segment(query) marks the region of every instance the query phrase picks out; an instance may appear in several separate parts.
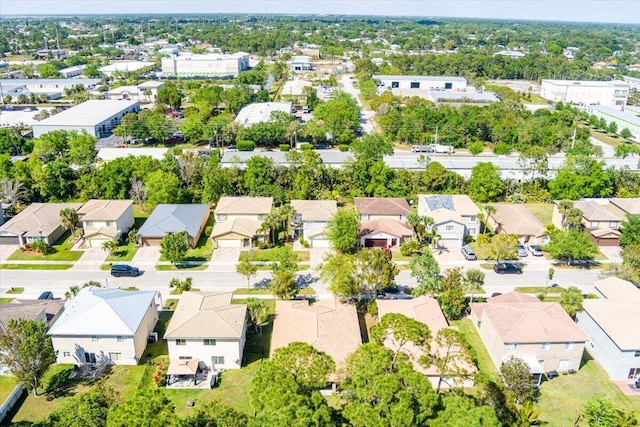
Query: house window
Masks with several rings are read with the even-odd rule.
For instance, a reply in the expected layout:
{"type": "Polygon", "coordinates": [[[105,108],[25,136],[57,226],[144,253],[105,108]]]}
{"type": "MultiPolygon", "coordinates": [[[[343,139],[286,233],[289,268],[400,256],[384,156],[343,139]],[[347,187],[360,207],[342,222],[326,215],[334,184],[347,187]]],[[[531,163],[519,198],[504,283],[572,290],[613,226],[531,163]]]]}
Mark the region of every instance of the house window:
{"type": "Polygon", "coordinates": [[[122,336],[117,336],[117,342],[124,342],[125,340],[126,339],[122,336]]]}
{"type": "Polygon", "coordinates": [[[212,356],[212,364],[215,365],[222,365],[225,363],[224,358],[224,356],[212,356]]]}
{"type": "Polygon", "coordinates": [[[591,221],[590,226],[592,228],[598,228],[599,226],[599,221],[591,221]]]}
{"type": "Polygon", "coordinates": [[[99,342],[100,339],[98,338],[100,337],[94,336],[91,337],[93,343],[94,342],[99,342]]]}
{"type": "Polygon", "coordinates": [[[471,216],[469,220],[469,222],[476,222],[477,219],[476,216],[471,216]]]}
{"type": "Polygon", "coordinates": [[[121,360],[121,353],[115,352],[110,352],[109,355],[110,360],[113,361],[117,361],[121,360]]]}
{"type": "Polygon", "coordinates": [[[186,339],[176,339],[175,342],[176,346],[185,346],[186,344],[186,339]]]}
{"type": "Polygon", "coordinates": [[[84,354],[85,358],[85,363],[89,363],[94,364],[96,363],[96,358],[95,353],[86,353],[84,354]]]}
{"type": "Polygon", "coordinates": [[[475,228],[471,228],[468,230],[468,234],[473,235],[477,234],[476,233],[476,229],[475,228]]]}
{"type": "Polygon", "coordinates": [[[70,357],[70,352],[63,352],[63,357],[70,357]]]}
{"type": "Polygon", "coordinates": [[[190,360],[193,358],[190,356],[179,356],[179,360],[190,360]]]}
{"type": "Polygon", "coordinates": [[[618,221],[611,221],[609,227],[609,228],[613,229],[617,229],[618,227],[618,221]]]}
{"type": "Polygon", "coordinates": [[[410,88],[415,89],[419,89],[420,87],[420,83],[418,82],[411,82],[410,84],[410,88]]]}
{"type": "Polygon", "coordinates": [[[541,346],[541,350],[549,350],[550,348],[550,343],[542,343],[541,346]]]}
{"type": "Polygon", "coordinates": [[[517,344],[513,343],[509,343],[511,344],[507,344],[507,349],[512,351],[517,349],[517,344]]]}
{"type": "Polygon", "coordinates": [[[114,222],[116,221],[107,221],[106,225],[108,226],[106,227],[114,227],[116,223],[114,222]]]}
{"type": "Polygon", "coordinates": [[[204,339],[203,342],[204,345],[207,346],[215,346],[216,344],[216,340],[214,339],[204,339]]]}
{"type": "Polygon", "coordinates": [[[368,214],[361,214],[361,220],[364,221],[368,221],[370,219],[370,215],[368,214]]]}
{"type": "Polygon", "coordinates": [[[628,379],[636,379],[639,375],[640,377],[640,368],[631,368],[629,372],[628,379]]]}
{"type": "Polygon", "coordinates": [[[565,343],[565,349],[568,350],[569,350],[573,349],[574,345],[574,343],[572,342],[567,342],[569,343],[565,343]]]}
{"type": "Polygon", "coordinates": [[[445,227],[445,231],[453,231],[455,227],[452,225],[448,225],[445,227]]]}
{"type": "Polygon", "coordinates": [[[216,215],[217,222],[218,221],[226,221],[227,219],[227,215],[225,214],[220,214],[216,215]]]}
{"type": "Polygon", "coordinates": [[[634,357],[640,357],[640,351],[635,351],[634,353],[634,357]]]}
{"type": "Polygon", "coordinates": [[[391,88],[399,88],[399,82],[397,81],[392,81],[391,84],[391,88]]]}
{"type": "Polygon", "coordinates": [[[265,220],[266,216],[265,214],[259,214],[258,216],[258,220],[265,220]]]}
{"type": "Polygon", "coordinates": [[[85,227],[93,227],[94,223],[93,225],[93,221],[85,221],[85,227]]]}

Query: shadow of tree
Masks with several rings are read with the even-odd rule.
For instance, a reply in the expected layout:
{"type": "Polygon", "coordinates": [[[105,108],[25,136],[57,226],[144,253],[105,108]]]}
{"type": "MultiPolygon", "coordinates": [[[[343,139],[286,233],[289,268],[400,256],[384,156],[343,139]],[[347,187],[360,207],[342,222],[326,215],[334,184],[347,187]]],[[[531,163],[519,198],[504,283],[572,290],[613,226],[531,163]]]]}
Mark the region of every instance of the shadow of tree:
{"type": "Polygon", "coordinates": [[[52,376],[47,385],[45,391],[48,400],[61,397],[70,396],[74,395],[73,390],[78,383],[83,380],[70,378],[71,373],[73,372],[73,368],[68,368],[57,373],[52,376]]]}

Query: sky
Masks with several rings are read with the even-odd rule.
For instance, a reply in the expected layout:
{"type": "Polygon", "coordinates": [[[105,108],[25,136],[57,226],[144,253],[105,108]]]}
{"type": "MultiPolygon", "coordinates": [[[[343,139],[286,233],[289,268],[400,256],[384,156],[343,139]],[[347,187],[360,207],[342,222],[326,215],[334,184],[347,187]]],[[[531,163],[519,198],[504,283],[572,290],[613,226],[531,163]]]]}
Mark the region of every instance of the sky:
{"type": "Polygon", "coordinates": [[[0,15],[51,15],[74,14],[178,13],[238,13],[261,14],[267,13],[306,14],[376,15],[391,16],[458,17],[478,18],[621,23],[629,23],[640,24],[640,0],[493,0],[489,1],[477,0],[350,0],[207,0],[104,0],[100,1],[88,0],[0,0],[0,15]]]}

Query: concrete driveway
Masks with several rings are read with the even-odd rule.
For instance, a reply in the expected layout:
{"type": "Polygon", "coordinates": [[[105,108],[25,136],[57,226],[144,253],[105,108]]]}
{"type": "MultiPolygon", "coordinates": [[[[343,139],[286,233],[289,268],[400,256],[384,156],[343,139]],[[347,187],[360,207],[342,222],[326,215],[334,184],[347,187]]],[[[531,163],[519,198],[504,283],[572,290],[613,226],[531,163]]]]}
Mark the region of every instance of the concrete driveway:
{"type": "Polygon", "coordinates": [[[208,271],[231,272],[235,272],[235,269],[238,262],[241,250],[240,248],[218,248],[214,250],[211,260],[207,269],[208,271]]]}
{"type": "Polygon", "coordinates": [[[142,266],[154,266],[159,261],[160,255],[160,246],[141,246],[138,250],[134,256],[131,263],[139,267],[142,266]]]}
{"type": "Polygon", "coordinates": [[[311,248],[307,249],[301,250],[308,250],[310,254],[310,259],[309,263],[311,269],[316,269],[317,266],[322,263],[325,257],[334,251],[330,248],[311,248]]]}
{"type": "Polygon", "coordinates": [[[605,255],[611,262],[616,263],[620,263],[622,262],[621,249],[619,246],[611,247],[606,247],[602,246],[604,247],[599,247],[599,248],[603,255],[605,255]]]}
{"type": "Polygon", "coordinates": [[[17,250],[19,249],[19,245],[0,245],[0,262],[4,262],[7,258],[17,250]]]}
{"type": "Polygon", "coordinates": [[[79,260],[75,262],[74,266],[71,268],[74,270],[99,270],[101,265],[105,262],[105,259],[108,255],[108,253],[100,248],[89,248],[85,250],[84,249],[84,253],[79,260]]]}

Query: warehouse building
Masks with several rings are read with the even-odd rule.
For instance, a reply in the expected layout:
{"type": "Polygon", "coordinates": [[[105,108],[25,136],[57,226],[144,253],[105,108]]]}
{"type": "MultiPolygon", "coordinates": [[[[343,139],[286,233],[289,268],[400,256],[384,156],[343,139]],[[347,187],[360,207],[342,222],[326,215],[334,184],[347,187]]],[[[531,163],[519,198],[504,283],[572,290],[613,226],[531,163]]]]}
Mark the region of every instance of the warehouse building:
{"type": "Polygon", "coordinates": [[[609,124],[613,122],[617,124],[618,133],[626,128],[631,132],[633,139],[640,142],[640,108],[637,107],[627,106],[624,111],[615,108],[604,106],[594,106],[588,109],[589,113],[599,118],[603,118],[609,124]]]}
{"type": "Polygon", "coordinates": [[[456,90],[465,91],[467,87],[467,80],[462,77],[440,76],[410,76],[388,75],[374,75],[373,78],[380,81],[380,86],[386,89],[413,89],[436,90],[456,90]]]}
{"type": "Polygon", "coordinates": [[[608,81],[589,81],[557,80],[543,79],[541,85],[540,97],[553,102],[569,103],[587,106],[594,105],[613,107],[619,110],[623,109],[627,102],[630,86],[627,82],[618,80],[608,81]]]}
{"type": "Polygon", "coordinates": [[[292,108],[292,102],[266,102],[264,103],[256,103],[245,106],[238,114],[235,120],[239,125],[250,126],[258,123],[269,122],[271,119],[271,114],[276,111],[284,112],[290,115],[292,108]]]}
{"type": "Polygon", "coordinates": [[[115,127],[119,125],[124,115],[140,111],[140,105],[138,101],[98,100],[90,100],[52,116],[33,125],[33,133],[35,138],[38,138],[44,134],[52,131],[59,130],[76,131],[80,132],[84,130],[91,135],[101,138],[110,135],[115,127]]]}
{"type": "Polygon", "coordinates": [[[249,69],[249,54],[243,52],[239,52],[232,54],[220,54],[216,53],[200,54],[195,54],[187,52],[181,52],[177,55],[173,55],[167,58],[162,58],[162,76],[166,78],[171,76],[185,78],[228,78],[235,77],[240,72],[249,69]]]}

